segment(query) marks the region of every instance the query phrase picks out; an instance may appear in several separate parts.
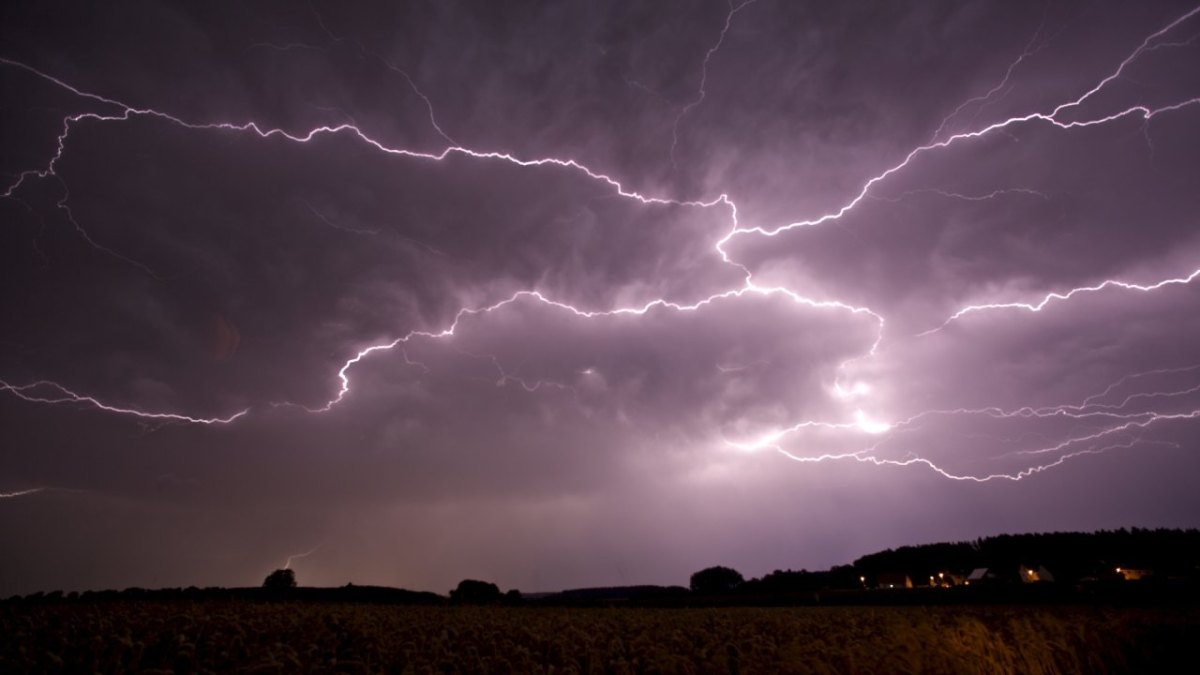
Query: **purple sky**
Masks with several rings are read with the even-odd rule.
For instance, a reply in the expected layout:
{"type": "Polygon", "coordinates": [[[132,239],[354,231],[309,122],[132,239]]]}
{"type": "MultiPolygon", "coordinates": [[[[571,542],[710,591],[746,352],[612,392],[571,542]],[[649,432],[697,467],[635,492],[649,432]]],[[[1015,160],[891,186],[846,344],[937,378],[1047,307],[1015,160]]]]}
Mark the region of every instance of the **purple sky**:
{"type": "Polygon", "coordinates": [[[380,584],[444,592],[466,576],[528,591],[595,585],[684,582],[698,568],[723,563],[754,577],[778,568],[824,568],[885,547],[1009,532],[1200,524],[1200,226],[1200,6],[1178,2],[612,3],[583,1],[512,7],[510,3],[406,3],[348,10],[340,3],[3,3],[0,24],[0,595],[52,589],[254,584],[289,561],[303,585],[380,584]]]}

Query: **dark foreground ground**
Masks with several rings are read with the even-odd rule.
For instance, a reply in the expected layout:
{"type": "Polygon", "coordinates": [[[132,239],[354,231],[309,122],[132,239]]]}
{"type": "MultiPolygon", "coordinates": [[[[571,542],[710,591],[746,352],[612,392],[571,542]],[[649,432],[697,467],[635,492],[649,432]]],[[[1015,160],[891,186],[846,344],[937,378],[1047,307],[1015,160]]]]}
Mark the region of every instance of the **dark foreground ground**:
{"type": "Polygon", "coordinates": [[[1176,672],[1200,650],[1200,609],[1189,607],[1016,606],[719,608],[695,609],[527,607],[437,607],[230,600],[170,601],[143,600],[87,603],[0,603],[0,673],[48,672],[383,673],[1121,673],[1176,672]]]}

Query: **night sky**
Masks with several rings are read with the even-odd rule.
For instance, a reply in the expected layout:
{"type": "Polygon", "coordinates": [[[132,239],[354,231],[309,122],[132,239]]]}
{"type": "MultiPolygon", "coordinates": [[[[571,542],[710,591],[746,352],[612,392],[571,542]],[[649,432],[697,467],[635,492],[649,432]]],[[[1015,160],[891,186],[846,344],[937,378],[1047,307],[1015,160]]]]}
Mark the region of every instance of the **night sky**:
{"type": "Polygon", "coordinates": [[[824,568],[882,548],[1011,532],[1200,526],[1200,6],[1176,2],[576,2],[257,3],[4,2],[0,22],[0,595],[54,589],[258,585],[270,570],[290,564],[302,585],[382,584],[443,592],[468,576],[527,591],[637,583],[685,584],[692,571],[722,563],[754,577],[775,569],[824,568]]]}

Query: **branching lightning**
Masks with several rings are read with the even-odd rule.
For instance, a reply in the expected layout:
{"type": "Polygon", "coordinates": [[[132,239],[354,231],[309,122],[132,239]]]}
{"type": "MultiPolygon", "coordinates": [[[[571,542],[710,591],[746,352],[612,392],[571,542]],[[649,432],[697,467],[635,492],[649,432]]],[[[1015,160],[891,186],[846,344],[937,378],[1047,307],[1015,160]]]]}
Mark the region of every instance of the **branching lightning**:
{"type": "Polygon", "coordinates": [[[1048,42],[1041,39],[1044,21],[1026,45],[1020,55],[1008,66],[1002,79],[984,94],[970,98],[962,103],[943,119],[931,138],[930,143],[936,142],[951,122],[966,109],[973,105],[978,104],[976,118],[981,111],[983,107],[992,102],[997,95],[1002,95],[1009,87],[1009,83],[1015,71],[1025,60],[1037,54],[1048,42]]]}
{"type": "MultiPolygon", "coordinates": [[[[865,317],[876,325],[876,336],[867,351],[842,363],[832,389],[837,399],[850,405],[843,420],[803,420],[749,440],[723,439],[731,449],[749,451],[771,448],[798,462],[850,460],[882,466],[922,466],[947,478],[967,481],[1020,480],[1078,457],[1146,443],[1173,445],[1164,441],[1142,440],[1140,433],[1157,424],[1198,419],[1200,409],[1178,412],[1129,410],[1135,403],[1162,398],[1180,398],[1200,391],[1200,385],[1167,390],[1132,392],[1118,403],[1099,403],[1122,386],[1154,374],[1191,372],[1199,366],[1131,374],[1077,404],[1050,407],[990,408],[925,411],[899,421],[878,420],[849,402],[870,397],[870,389],[862,382],[844,383],[839,377],[850,365],[876,356],[884,339],[885,316],[875,310],[832,299],[814,298],[787,287],[758,285],[749,270],[725,250],[736,237],[775,237],[797,228],[818,226],[839,220],[868,198],[891,201],[922,192],[977,202],[1015,193],[1046,198],[1039,191],[1013,187],[975,196],[937,189],[912,191],[890,198],[874,194],[877,187],[924,155],[1027,124],[1045,124],[1064,131],[1100,126],[1127,119],[1150,120],[1158,116],[1200,107],[1200,95],[1157,106],[1139,104],[1113,111],[1087,113],[1084,106],[1123,74],[1134,61],[1149,51],[1192,44],[1197,36],[1169,43],[1162,38],[1200,14],[1198,6],[1150,35],[1109,74],[1081,94],[1044,112],[1031,112],[948,134],[947,127],[969,106],[988,103],[1007,89],[1017,67],[1040,51],[1039,31],[1005,73],[1002,80],[984,94],[967,100],[943,119],[930,141],[907,152],[901,160],[866,180],[849,200],[826,214],[785,224],[742,226],[735,201],[726,193],[707,199],[680,199],[646,194],[572,157],[525,158],[506,151],[476,149],[457,144],[437,123],[431,100],[420,91],[408,73],[379,56],[374,57],[402,77],[426,105],[433,128],[448,145],[436,153],[388,145],[354,123],[318,126],[304,131],[291,131],[250,121],[196,121],[150,107],[140,107],[79,88],[28,64],[0,56],[0,64],[23,72],[99,106],[100,110],[65,116],[54,152],[41,167],[25,169],[0,194],[2,198],[15,199],[22,188],[33,181],[54,179],[62,183],[62,198],[57,204],[86,244],[158,278],[153,269],[98,242],[73,217],[68,202],[69,191],[57,171],[73,129],[82,124],[133,123],[142,118],[162,121],[198,133],[234,133],[306,144],[321,136],[337,136],[380,153],[419,161],[442,162],[453,154],[483,162],[500,162],[521,167],[547,167],[573,172],[605,186],[617,196],[640,203],[728,211],[731,229],[712,246],[717,258],[743,272],[742,284],[699,299],[658,298],[637,306],[586,308],[563,302],[536,288],[521,290],[490,305],[460,308],[448,325],[440,329],[414,331],[358,350],[337,369],[338,391],[321,405],[292,404],[314,413],[328,412],[353,393],[352,371],[365,359],[396,350],[410,363],[403,347],[415,340],[446,340],[454,336],[464,319],[496,312],[520,302],[539,303],[583,320],[625,315],[642,316],[654,311],[698,312],[718,301],[754,296],[787,298],[800,307],[865,317]],[[980,415],[1003,419],[1060,418],[1108,422],[1104,426],[1073,433],[1064,441],[1021,451],[1028,456],[1052,455],[1052,461],[1011,473],[965,474],[950,472],[923,456],[889,460],[878,453],[891,439],[930,417],[980,415]],[[862,435],[872,443],[858,451],[807,456],[784,448],[785,440],[810,430],[829,430],[862,435]]],[[[41,380],[25,384],[0,383],[1,389],[28,402],[64,404],[161,421],[202,424],[230,424],[250,413],[249,408],[212,418],[108,404],[54,382],[41,380]]],[[[1145,284],[1108,279],[1094,285],[1047,293],[1038,302],[1002,302],[967,305],[922,336],[934,333],[970,313],[1016,309],[1035,313],[1081,294],[1117,289],[1147,293],[1169,286],[1189,284],[1200,276],[1199,268],[1188,275],[1145,284]]],[[[674,164],[679,126],[687,114],[705,100],[709,61],[722,46],[735,15],[756,0],[747,0],[736,5],[731,2],[718,41],[705,53],[697,95],[680,110],[672,129],[671,159],[674,164]]],[[[507,373],[497,358],[491,356],[503,382],[513,381],[529,392],[554,383],[528,381],[507,373]]],[[[313,216],[333,227],[339,227],[306,202],[313,216]]],[[[285,570],[295,558],[311,555],[315,550],[288,557],[285,570]]],[[[317,16],[332,41],[345,40],[329,31],[317,16]]],[[[0,494],[6,499],[31,492],[0,494]]]]}
{"type": "Polygon", "coordinates": [[[1159,115],[1193,106],[1200,105],[1200,95],[1171,104],[1153,108],[1143,105],[1135,105],[1113,113],[1087,119],[1063,121],[1060,117],[1066,112],[1079,107],[1120,76],[1131,63],[1161,37],[1199,13],[1199,6],[1149,36],[1127,57],[1120,63],[1116,70],[1077,98],[1058,105],[1047,113],[1034,112],[992,123],[978,129],[949,135],[944,140],[931,142],[917,147],[906,154],[903,160],[866,181],[854,197],[836,210],[815,218],[798,221],[772,228],[762,227],[736,228],[719,243],[723,244],[737,235],[755,234],[772,237],[795,228],[814,226],[839,219],[857,207],[877,184],[908,167],[918,156],[962,142],[980,138],[1017,125],[1034,122],[1044,122],[1064,130],[1096,126],[1131,117],[1140,117],[1147,120],[1159,115]]]}

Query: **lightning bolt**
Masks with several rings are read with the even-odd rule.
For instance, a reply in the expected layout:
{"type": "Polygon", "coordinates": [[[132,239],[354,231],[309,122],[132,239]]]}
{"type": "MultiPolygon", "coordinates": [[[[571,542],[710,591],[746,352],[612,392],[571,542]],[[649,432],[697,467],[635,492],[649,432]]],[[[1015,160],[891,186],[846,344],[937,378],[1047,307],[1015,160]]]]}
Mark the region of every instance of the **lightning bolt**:
{"type": "Polygon", "coordinates": [[[142,419],[199,424],[228,424],[250,413],[250,408],[243,409],[225,417],[203,418],[172,412],[151,412],[106,404],[91,396],[77,393],[55,382],[43,380],[16,386],[0,379],[0,391],[6,391],[27,402],[55,404],[77,404],[110,413],[135,416],[142,419]]]}
{"type": "Polygon", "coordinates": [[[706,52],[701,65],[701,76],[699,86],[695,97],[682,107],[675,119],[672,128],[672,142],[670,148],[670,156],[672,167],[677,168],[676,160],[679,126],[688,113],[703,102],[707,94],[706,89],[709,63],[713,56],[719,51],[732,24],[733,18],[737,13],[758,0],[745,0],[736,6],[729,0],[729,11],[726,15],[723,27],[717,40],[706,52]]]}
{"type": "Polygon", "coordinates": [[[660,308],[683,312],[694,312],[720,300],[755,295],[762,297],[783,296],[800,305],[818,309],[837,310],[871,317],[876,321],[879,331],[870,353],[874,353],[882,339],[883,317],[866,307],[858,307],[837,301],[819,301],[808,298],[784,287],[762,287],[748,281],[744,287],[712,295],[692,304],[683,304],[661,299],[652,300],[640,306],[622,307],[609,310],[585,310],[550,298],[538,291],[519,291],[496,303],[480,308],[464,308],[458,312],[448,327],[436,332],[416,330],[396,339],[364,348],[348,360],[337,373],[341,386],[336,396],[320,407],[306,408],[311,412],[327,412],[342,401],[352,391],[349,370],[373,353],[390,350],[417,338],[440,339],[453,336],[464,318],[490,313],[523,300],[535,301],[564,311],[584,319],[627,315],[642,316],[655,309],[660,308]]]}
{"type": "Polygon", "coordinates": [[[1035,122],[1044,122],[1064,130],[1102,125],[1126,118],[1139,116],[1147,120],[1159,115],[1200,104],[1200,96],[1153,108],[1143,105],[1135,105],[1116,112],[1088,119],[1064,121],[1058,118],[1067,111],[1077,108],[1123,74],[1125,69],[1161,37],[1199,13],[1200,7],[1196,7],[1149,36],[1128,56],[1119,64],[1115,71],[1078,97],[1055,107],[1048,113],[1034,112],[992,123],[975,130],[952,134],[940,141],[934,141],[917,147],[908,152],[901,161],[867,180],[853,198],[835,210],[820,216],[771,228],[765,227],[736,228],[719,243],[718,248],[739,235],[755,234],[772,238],[795,228],[815,226],[840,219],[859,205],[876,185],[906,168],[919,156],[965,141],[977,139],[1020,124],[1035,122]]]}
{"type": "Polygon", "coordinates": [[[1121,378],[1108,386],[1101,392],[1088,397],[1081,402],[1080,406],[1086,406],[1098,399],[1102,399],[1108,396],[1115,389],[1133,380],[1137,380],[1156,375],[1173,374],[1193,372],[1200,369],[1200,364],[1174,368],[1162,368],[1145,371],[1128,375],[1121,378]]]}
{"type": "Polygon", "coordinates": [[[307,201],[302,202],[312,215],[326,225],[334,229],[360,235],[378,235],[381,230],[372,229],[355,228],[338,224],[332,221],[307,201]]]}
{"type": "Polygon", "coordinates": [[[971,195],[938,189],[930,188],[910,190],[895,197],[886,197],[875,195],[868,196],[870,199],[892,203],[898,203],[910,197],[925,194],[930,194],[962,201],[976,202],[989,201],[1003,196],[1014,195],[1025,195],[1032,196],[1049,201],[1049,196],[1039,191],[1027,188],[1016,188],[996,189],[987,194],[971,195]]]}
{"type": "Polygon", "coordinates": [[[36,487],[38,488],[33,488],[9,492],[0,492],[0,499],[11,499],[42,492],[47,488],[36,487]]]}
{"type": "Polygon", "coordinates": [[[432,101],[418,86],[409,73],[390,60],[369,49],[360,41],[335,34],[328,26],[314,4],[309,1],[309,7],[319,26],[334,44],[347,41],[356,46],[360,54],[369,55],[390,70],[400,75],[408,85],[412,92],[421,99],[427,111],[430,124],[437,134],[451,146],[459,145],[456,141],[446,133],[437,121],[432,101]]]}
{"type": "Polygon", "coordinates": [[[1045,20],[1043,16],[1043,22],[1026,45],[1020,55],[1008,66],[1002,79],[988,91],[981,95],[970,98],[962,103],[943,119],[931,138],[930,143],[935,143],[951,122],[955,118],[967,108],[975,104],[980,104],[975,117],[981,112],[984,106],[993,101],[993,97],[1007,89],[1013,74],[1025,59],[1032,57],[1042,50],[1048,42],[1040,40],[1045,20]]]}
{"type": "Polygon", "coordinates": [[[803,463],[811,463],[832,460],[845,460],[849,459],[879,467],[909,467],[916,466],[923,467],[945,478],[956,481],[983,483],[1000,480],[1005,480],[1015,482],[1062,465],[1072,459],[1088,455],[1098,455],[1116,449],[1130,449],[1140,444],[1155,444],[1178,449],[1178,444],[1156,441],[1137,441],[1121,444],[1115,444],[1099,448],[1088,448],[1065,454],[1052,462],[1027,468],[1013,473],[995,473],[980,476],[954,473],[944,469],[928,459],[917,457],[900,460],[888,459],[867,455],[863,452],[855,453],[829,454],[813,457],[795,455],[775,446],[777,450],[787,458],[803,463]]]}
{"type": "MultiPolygon", "coordinates": [[[[497,372],[498,376],[495,380],[478,377],[470,377],[473,379],[493,382],[498,387],[506,386],[510,383],[514,383],[529,393],[536,392],[543,388],[548,388],[569,391],[578,396],[578,391],[574,386],[555,381],[540,379],[532,381],[521,376],[513,374],[507,371],[497,356],[489,354],[477,354],[458,347],[453,350],[469,357],[490,362],[497,372]]],[[[585,375],[592,374],[596,371],[588,370],[578,374],[585,375]]]]}
{"type": "MultiPolygon", "coordinates": [[[[1160,39],[1200,13],[1198,6],[1150,35],[1109,74],[1079,96],[1043,112],[1033,112],[942,136],[949,123],[971,104],[987,102],[1002,91],[1021,62],[1038,51],[1037,34],[992,90],[963,103],[942,121],[931,141],[910,150],[899,162],[868,178],[848,201],[824,215],[775,226],[743,226],[738,219],[737,205],[725,192],[711,199],[679,199],[645,194],[571,157],[524,158],[505,151],[475,149],[456,144],[437,124],[432,104],[406,72],[385,61],[385,65],[403,76],[428,108],[431,123],[448,145],[437,153],[387,145],[352,123],[319,126],[297,132],[261,125],[257,122],[197,122],[149,107],[139,107],[76,87],[30,65],[0,56],[0,64],[24,71],[84,99],[112,109],[109,113],[87,112],[65,116],[55,151],[43,167],[24,170],[0,195],[11,200],[27,182],[55,178],[72,129],[79,124],[132,122],[141,118],[157,119],[191,131],[237,133],[304,144],[322,136],[341,136],[383,154],[438,163],[453,155],[526,167],[550,167],[578,173],[611,189],[617,196],[647,205],[654,204],[704,209],[725,208],[730,213],[731,229],[713,245],[717,257],[744,272],[743,285],[688,302],[659,297],[642,305],[590,310],[554,299],[538,290],[522,290],[488,306],[460,309],[446,327],[439,330],[419,330],[363,348],[344,362],[335,375],[340,383],[337,393],[322,405],[303,408],[314,413],[326,412],[339,404],[352,392],[351,370],[373,354],[399,350],[414,339],[444,340],[454,335],[463,318],[491,313],[518,302],[538,302],[583,319],[623,315],[644,315],[653,310],[695,312],[719,300],[755,295],[786,297],[801,306],[869,317],[878,326],[875,340],[866,352],[839,365],[839,373],[853,363],[876,356],[884,336],[885,317],[872,309],[835,300],[811,298],[790,288],[757,285],[748,269],[730,257],[725,246],[738,236],[774,237],[796,228],[817,226],[839,220],[866,199],[878,185],[910,166],[920,156],[1027,124],[1047,124],[1061,130],[1087,128],[1139,117],[1147,123],[1154,117],[1200,105],[1200,95],[1153,107],[1140,104],[1107,113],[1081,114],[1084,104],[1121,76],[1134,61],[1148,51],[1195,42],[1196,36],[1174,44],[1160,39]]],[[[1059,453],[1084,444],[1049,463],[1010,474],[964,475],[949,473],[930,460],[918,457],[896,460],[874,456],[881,443],[915,424],[916,420],[942,411],[928,411],[899,422],[878,421],[857,408],[850,419],[839,421],[804,420],[747,442],[725,440],[733,449],[752,450],[771,447],[796,461],[854,460],[878,465],[923,466],[953,480],[1018,480],[1076,457],[1149,441],[1133,440],[1126,444],[1099,445],[1110,435],[1140,430],[1161,422],[1195,419],[1200,413],[1140,413],[1118,425],[1035,450],[1033,454],[1059,453]],[[850,430],[881,439],[861,451],[810,456],[791,454],[780,445],[781,439],[807,429],[850,430]]],[[[165,421],[227,425],[250,413],[248,408],[223,417],[203,418],[176,412],[154,412],[107,404],[54,382],[44,380],[18,385],[0,381],[0,388],[26,401],[54,404],[74,404],[107,412],[165,421]]],[[[1143,285],[1114,280],[1061,293],[1050,293],[1037,303],[1002,303],[967,306],[930,333],[967,314],[988,309],[1022,309],[1037,312],[1051,303],[1112,287],[1147,293],[1169,285],[1189,283],[1200,275],[1200,269],[1187,276],[1143,285]]],[[[682,119],[705,99],[709,61],[722,45],[735,15],[755,0],[748,0],[730,8],[718,41],[705,53],[697,96],[680,111],[672,131],[672,162],[682,119]]],[[[70,215],[65,184],[59,205],[87,244],[153,275],[152,269],[96,242],[70,215]]],[[[985,409],[1004,417],[1072,414],[1070,410],[1023,409],[1016,411],[985,409]]],[[[1005,193],[1034,191],[1016,188],[977,196],[933,190],[945,197],[972,200],[992,199],[1005,193]]],[[[841,399],[867,394],[858,384],[843,385],[839,380],[833,384],[841,399]]],[[[1113,411],[1091,409],[1073,414],[1113,415],[1113,411]]],[[[331,33],[317,14],[318,22],[334,41],[343,39],[331,33]]],[[[1154,395],[1131,395],[1119,409],[1138,397],[1154,395]]],[[[946,413],[967,414],[978,411],[959,410],[946,413]]],[[[1192,390],[1161,395],[1184,395],[1192,390]]],[[[328,221],[310,206],[316,217],[328,221]]]]}
{"type": "Polygon", "coordinates": [[[1077,404],[1065,404],[1038,408],[1026,407],[1010,410],[993,407],[981,408],[925,411],[898,422],[885,430],[885,439],[860,451],[812,456],[798,455],[783,448],[779,442],[783,436],[806,427],[798,426],[764,438],[756,444],[736,446],[742,449],[772,449],[795,461],[808,463],[839,459],[851,459],[880,466],[923,466],[949,479],[976,482],[999,480],[1016,481],[1059,466],[1074,458],[1090,455],[1098,455],[1116,449],[1129,449],[1140,444],[1179,448],[1179,444],[1165,441],[1146,440],[1138,437],[1123,443],[1100,445],[1109,437],[1130,432],[1140,432],[1160,423],[1200,419],[1200,408],[1174,413],[1163,413],[1151,411],[1119,412],[1136,400],[1189,395],[1200,392],[1200,385],[1174,390],[1129,393],[1119,404],[1103,404],[1094,402],[1107,396],[1123,384],[1155,375],[1193,373],[1200,369],[1200,364],[1176,368],[1157,369],[1125,376],[1077,404]],[[1058,455],[1054,460],[1010,473],[1001,472],[979,475],[950,472],[927,458],[890,459],[876,456],[882,444],[894,434],[916,427],[923,419],[934,416],[960,416],[965,415],[985,415],[996,419],[1035,418],[1043,419],[1060,418],[1082,419],[1099,418],[1117,422],[1097,431],[1069,435],[1065,440],[1036,448],[1021,450],[1013,454],[1027,456],[1058,455]]]}
{"type": "Polygon", "coordinates": [[[917,335],[924,336],[938,332],[951,323],[971,313],[991,310],[1016,309],[1032,312],[1040,312],[1052,303],[1069,300],[1077,295],[1097,292],[1112,288],[1146,293],[1169,286],[1189,284],[1200,276],[1200,269],[1196,269],[1186,276],[1164,279],[1151,284],[1138,284],[1115,280],[1106,280],[1095,285],[1073,288],[1065,292],[1050,292],[1036,303],[1015,302],[969,305],[957,311],[938,326],[917,335]]]}
{"type": "Polygon", "coordinates": [[[282,569],[290,569],[294,560],[309,557],[315,553],[324,546],[324,542],[305,552],[287,556],[285,563],[282,569]]]}

